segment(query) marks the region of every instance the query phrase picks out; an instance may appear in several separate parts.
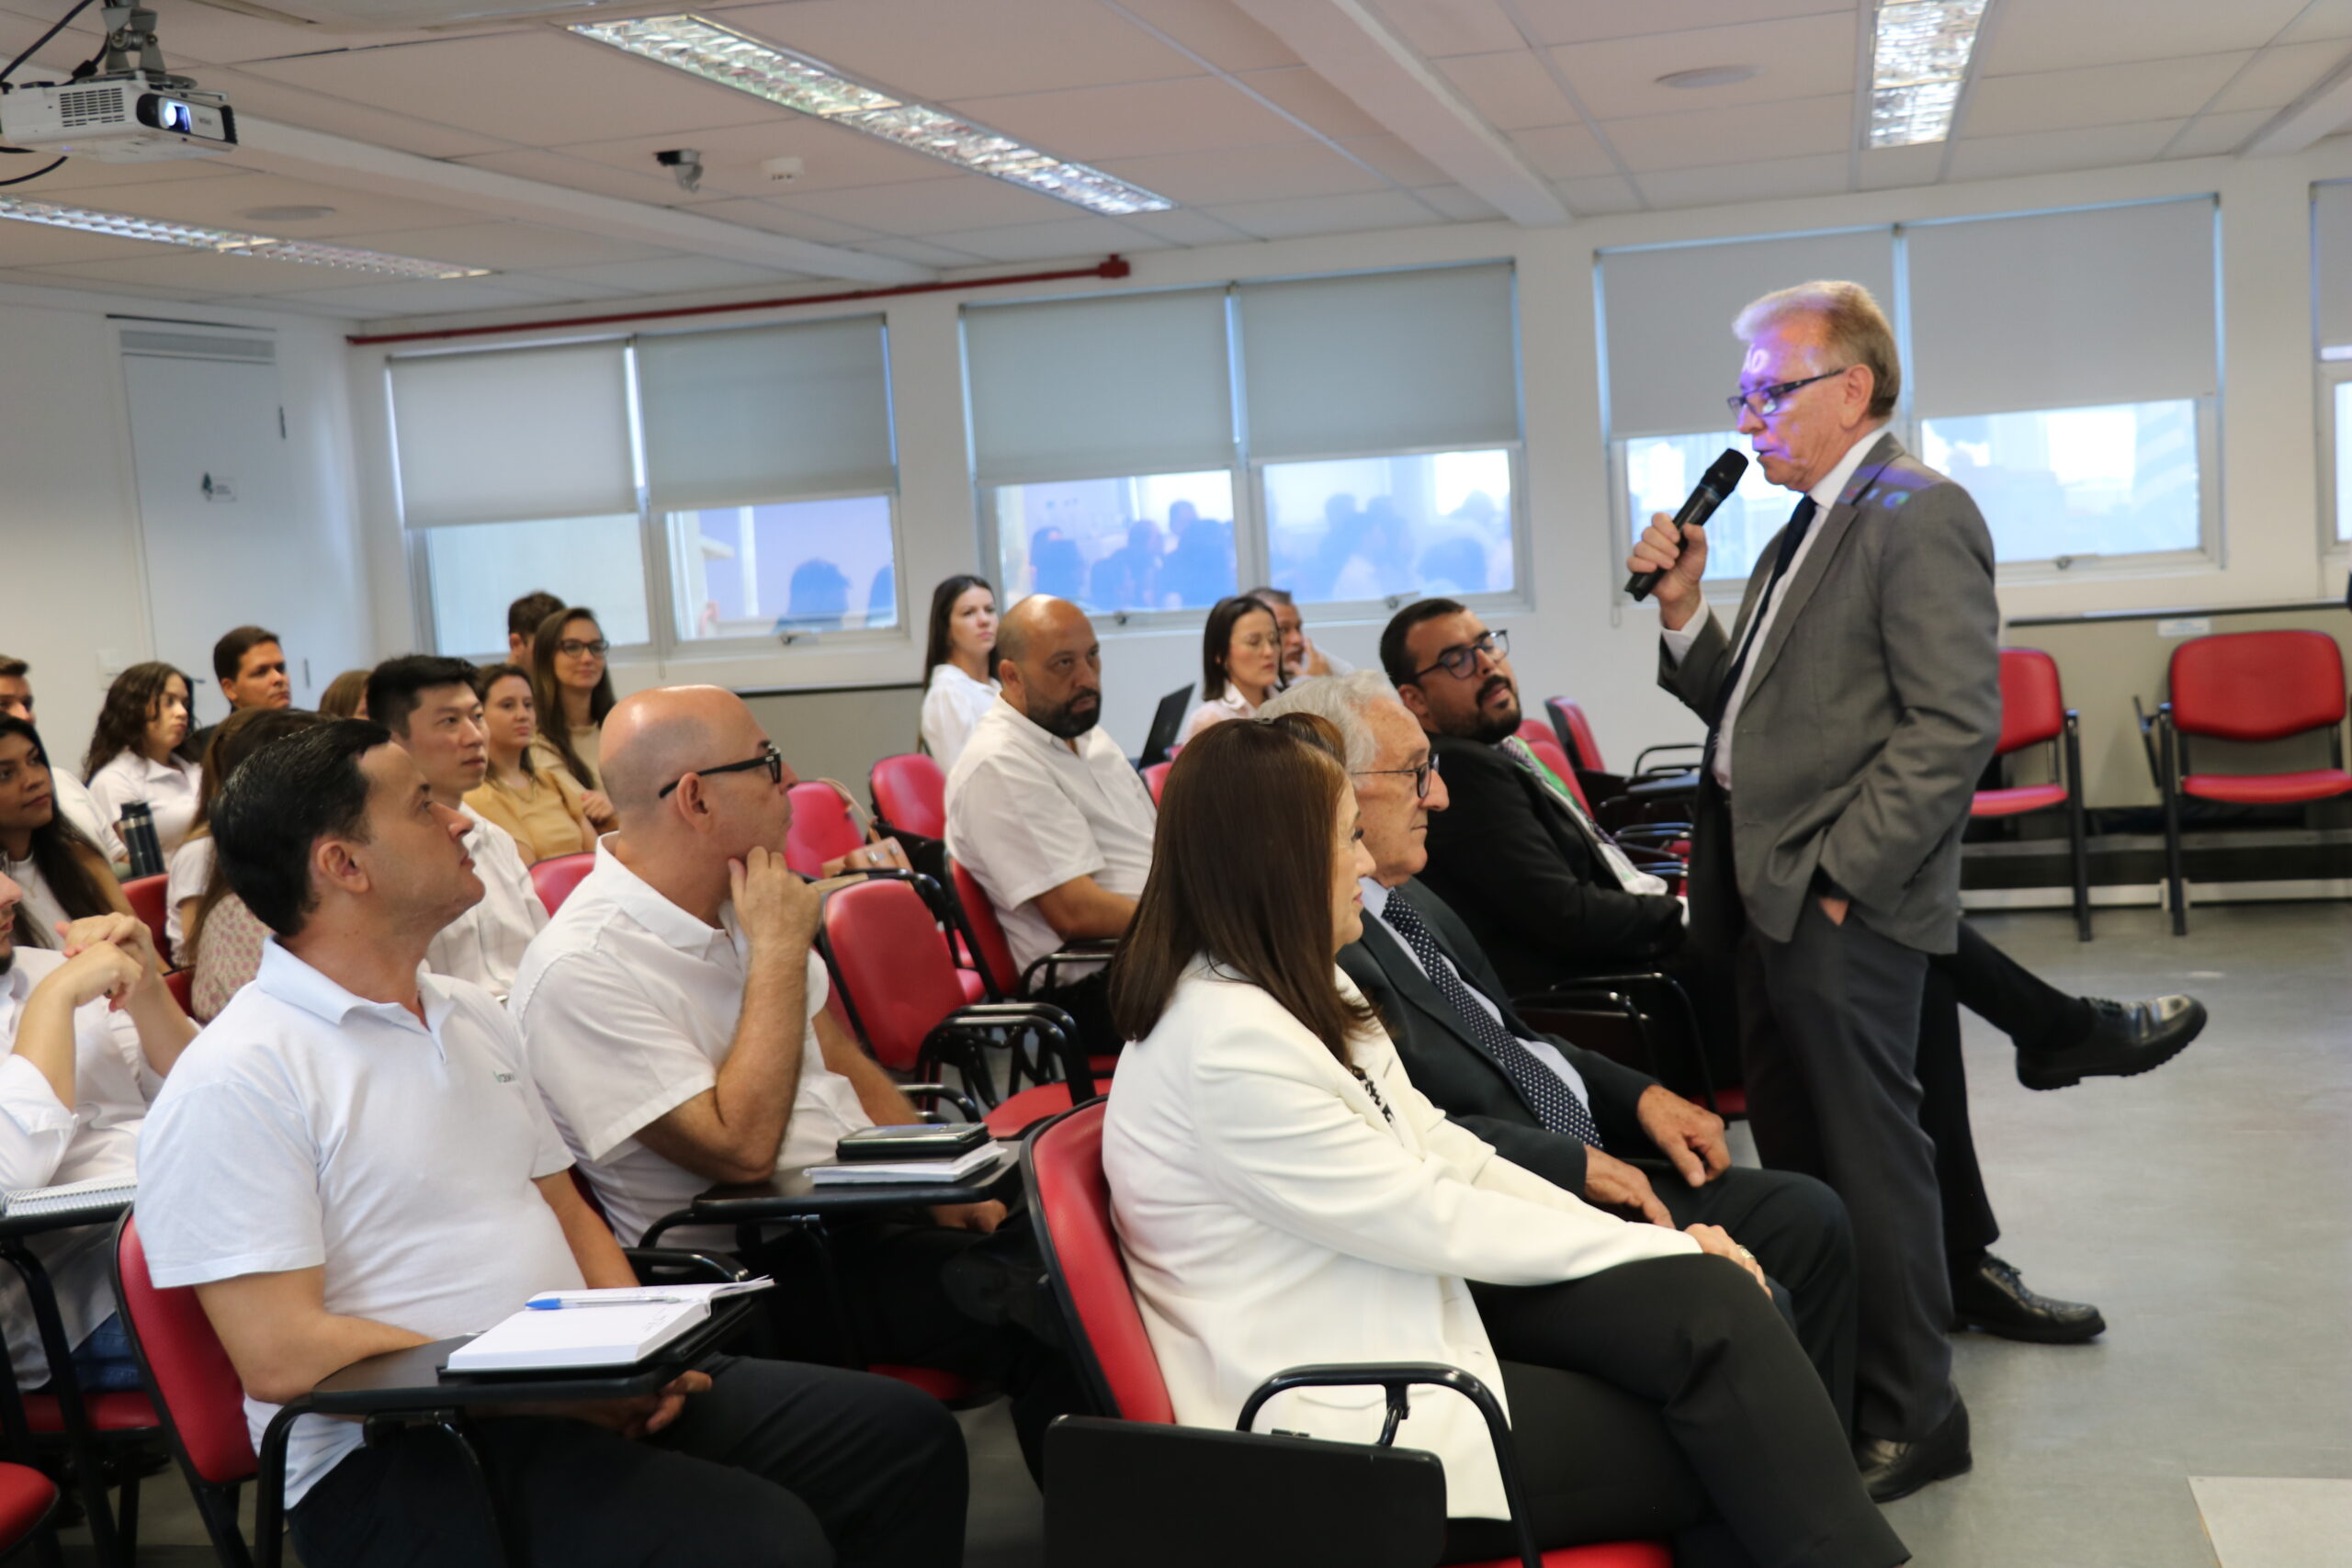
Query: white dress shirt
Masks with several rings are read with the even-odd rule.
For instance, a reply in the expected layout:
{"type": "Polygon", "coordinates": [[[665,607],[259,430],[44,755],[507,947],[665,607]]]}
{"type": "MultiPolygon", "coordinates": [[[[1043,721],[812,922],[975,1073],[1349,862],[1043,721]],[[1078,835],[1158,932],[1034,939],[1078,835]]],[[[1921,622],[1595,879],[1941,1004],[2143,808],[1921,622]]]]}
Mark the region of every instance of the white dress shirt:
{"type": "Polygon", "coordinates": [[[87,785],[66,768],[51,768],[54,809],[94,843],[111,864],[127,864],[128,852],[111,824],[103,820],[98,807],[87,785]]]}
{"type": "MultiPolygon", "coordinates": [[[[426,974],[419,978],[424,1021],[396,1004],[364,1000],[270,940],[258,974],[181,1055],[141,1134],[138,1221],[154,1283],[165,1289],[322,1267],[325,1309],[439,1338],[487,1329],[541,1291],[582,1288],[582,1277],[556,1216],[532,1181],[564,1171],[571,1162],[531,1081],[514,1027],[498,1003],[480,987],[426,974]]],[[[287,1498],[290,1505],[363,1440],[357,1423],[308,1416],[295,1424],[288,1449],[287,1498]]],[[[250,1437],[256,1449],[276,1406],[246,1398],[250,1437]]]]}
{"type": "Polygon", "coordinates": [[[953,662],[943,662],[932,670],[922,710],[920,734],[926,748],[944,773],[954,768],[978,723],[994,703],[1001,688],[996,681],[977,682],[953,662]]]}
{"type": "Polygon", "coordinates": [[[215,844],[209,831],[187,838],[168,858],[166,897],[166,960],[175,966],[185,966],[187,960],[180,951],[185,938],[181,911],[185,901],[200,898],[208,884],[215,861],[215,844]]]}
{"type": "Polygon", "coordinates": [[[547,925],[549,918],[512,836],[466,805],[459,811],[474,825],[465,842],[485,890],[482,899],[438,933],[428,947],[425,964],[431,972],[478,984],[503,999],[513,987],[519,964],[532,939],[547,925]]]}
{"type": "Polygon", "coordinates": [[[981,721],[947,783],[947,840],[950,853],[979,881],[999,915],[1020,968],[1061,947],[1063,942],[1033,902],[1041,894],[1080,876],[1091,876],[1106,891],[1130,897],[1139,896],[1150,872],[1156,814],[1148,785],[1099,725],[1071,743],[1054,738],[1001,697],[981,721]]]}
{"type": "MultiPolygon", "coordinates": [[[[75,1105],[69,1110],[32,1063],[13,1054],[0,1059],[0,1188],[11,1192],[91,1179],[132,1177],[140,1126],[164,1080],[149,1067],[132,1021],[100,998],[74,1012],[75,1105]]],[[[111,1225],[91,1225],[31,1237],[29,1245],[51,1278],[65,1338],[75,1347],[117,1310],[110,1270],[111,1225]]],[[[19,1387],[38,1388],[51,1377],[28,1295],[15,1269],[0,1269],[0,1319],[19,1387]]],[[[35,987],[67,963],[60,953],[17,948],[12,968],[0,977],[0,1042],[13,1051],[25,1004],[35,987]]]]}
{"type": "Polygon", "coordinates": [[[1254,717],[1257,708],[1236,687],[1228,683],[1221,696],[1199,705],[1189,716],[1181,733],[1182,740],[1188,741],[1211,725],[1231,719],[1254,717]]]}
{"type": "MultiPolygon", "coordinates": [[[[1592,1108],[1590,1093],[1581,1075],[1555,1046],[1545,1041],[1515,1035],[1511,1036],[1567,1087],[1590,1114],[1592,1108]]],[[[1365,915],[1382,927],[1414,964],[1428,977],[1428,969],[1411,945],[1385,921],[1385,913],[1393,891],[1369,876],[1360,879],[1365,915]]],[[[1498,1026],[1503,1023],[1503,1015],[1495,1003],[1480,988],[1449,962],[1441,951],[1439,957],[1464,990],[1498,1026]]]]}
{"type": "Polygon", "coordinates": [[[130,750],[121,751],[96,771],[87,783],[101,820],[109,827],[118,824],[126,805],[143,800],[149,807],[162,853],[167,857],[183,842],[193,823],[200,794],[201,766],[175,758],[165,762],[156,762],[130,750]]]}
{"type": "MultiPolygon", "coordinates": [[[[1771,596],[1757,609],[1757,624],[1750,646],[1760,649],[1770,636],[1774,616],[1824,529],[1823,525],[1850,479],[1885,429],[1881,424],[1863,433],[1831,471],[1807,491],[1818,511],[1771,596]]],[[[1713,766],[1713,778],[1728,793],[1731,788],[1732,743],[1735,722],[1755,668],[1752,654],[1724,709],[1713,766]]],[[[1687,654],[1700,631],[1700,614],[1713,616],[1702,597],[1697,613],[1679,630],[1662,631],[1666,649],[1678,665],[1687,654]]]]}
{"type": "MultiPolygon", "coordinates": [[[[658,1154],[635,1136],[644,1127],[711,1088],[731,1048],[741,1009],[749,946],[730,904],[716,929],[671,902],[613,855],[609,836],[598,843],[595,864],[529,948],[510,1000],[539,1090],[625,1246],[636,1243],[653,1222],[685,1206],[712,1182],[658,1154]]],[[[873,1124],[850,1082],[825,1064],[813,1022],[828,994],[827,972],[813,949],[807,957],[806,1008],[799,1082],[775,1166],[780,1172],[831,1161],[841,1136],[873,1124]]],[[[664,1234],[667,1245],[733,1247],[724,1227],[687,1227],[664,1234]]]]}

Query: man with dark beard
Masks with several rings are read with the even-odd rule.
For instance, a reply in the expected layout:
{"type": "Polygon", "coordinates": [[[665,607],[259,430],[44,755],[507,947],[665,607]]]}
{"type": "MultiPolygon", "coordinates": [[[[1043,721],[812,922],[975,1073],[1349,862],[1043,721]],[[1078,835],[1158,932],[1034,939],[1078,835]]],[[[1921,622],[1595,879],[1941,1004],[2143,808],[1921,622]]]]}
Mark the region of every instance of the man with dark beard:
{"type": "MultiPolygon", "coordinates": [[[[999,916],[1020,968],[1069,942],[1118,937],[1125,931],[1149,872],[1156,813],[1148,788],[1114,742],[1097,727],[1101,713],[1101,648],[1087,615],[1075,605],[1048,594],[1032,594],[1001,617],[994,654],[1001,694],[978,725],[947,781],[947,843],[951,855],[978,879],[999,916]]],[[[1070,1011],[1090,1050],[1107,1053],[1118,1049],[1099,966],[1035,994],[1070,1011]]]]}

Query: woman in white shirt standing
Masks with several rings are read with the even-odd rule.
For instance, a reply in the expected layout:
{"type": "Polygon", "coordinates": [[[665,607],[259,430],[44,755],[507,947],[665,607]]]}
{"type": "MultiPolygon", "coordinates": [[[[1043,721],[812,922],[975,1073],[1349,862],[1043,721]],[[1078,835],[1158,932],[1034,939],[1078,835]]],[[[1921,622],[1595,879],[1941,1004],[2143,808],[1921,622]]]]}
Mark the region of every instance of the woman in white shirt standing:
{"type": "Polygon", "coordinates": [[[989,671],[999,617],[991,584],[977,575],[960,574],[943,581],[934,591],[930,614],[925,661],[927,688],[922,710],[920,730],[922,745],[944,773],[953,769],[975,727],[995,701],[1000,686],[989,671]]]}
{"type": "MultiPolygon", "coordinates": [[[[1230,1430],[1249,1393],[1277,1370],[1313,1362],[1440,1362],[1467,1370],[1507,1404],[1523,1506],[1542,1548],[1673,1533],[1678,1564],[1888,1568],[1908,1555],[1867,1496],[1834,1406],[1748,1254],[1716,1226],[1679,1231],[1618,1218],[1504,1159],[1417,1092],[1373,1010],[1333,962],[1363,931],[1359,876],[1370,869],[1337,731],[1310,715],[1216,726],[1182,751],[1166,782],[1151,874],[1110,974],[1110,1007],[1127,1039],[1108,1103],[1102,1151],[1117,1232],[1177,1421],[1230,1430]]],[[[1464,1399],[1430,1389],[1415,1393],[1401,1443],[1436,1452],[1446,1471],[1449,1562],[1515,1554],[1499,1467],[1484,1421],[1464,1399]]],[[[1271,1400],[1259,1425],[1346,1442],[1375,1441],[1385,1408],[1379,1388],[1293,1390],[1271,1400]]]]}
{"type": "Polygon", "coordinates": [[[1251,716],[1280,688],[1282,637],[1272,609],[1247,594],[1223,598],[1212,608],[1204,630],[1202,703],[1188,718],[1182,736],[1186,742],[1211,725],[1228,719],[1251,716]]]}
{"type": "Polygon", "coordinates": [[[118,676],[106,696],[84,763],[84,773],[106,825],[116,828],[127,805],[142,801],[149,807],[162,853],[168,858],[185,839],[194,822],[201,791],[201,767],[173,755],[190,729],[190,682],[179,670],[159,661],[133,665],[118,676]]]}

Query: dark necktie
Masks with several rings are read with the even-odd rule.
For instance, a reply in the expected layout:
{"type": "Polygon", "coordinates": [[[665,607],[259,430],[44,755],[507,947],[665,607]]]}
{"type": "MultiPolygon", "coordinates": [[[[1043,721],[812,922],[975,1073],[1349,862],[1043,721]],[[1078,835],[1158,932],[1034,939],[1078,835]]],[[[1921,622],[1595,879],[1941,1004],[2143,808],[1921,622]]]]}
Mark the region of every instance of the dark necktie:
{"type": "Polygon", "coordinates": [[[1704,746],[1700,771],[1702,777],[1711,776],[1720,739],[1721,726],[1778,591],[1818,510],[1813,496],[1802,497],[1782,532],[1773,569],[1736,655],[1720,688],[1704,746]]]}
{"type": "Polygon", "coordinates": [[[1568,1083],[1537,1058],[1479,1003],[1446,957],[1426,923],[1401,896],[1392,895],[1379,917],[1403,940],[1476,1044],[1494,1060],[1548,1131],[1568,1135],[1597,1148],[1601,1140],[1588,1107],[1568,1083]]]}

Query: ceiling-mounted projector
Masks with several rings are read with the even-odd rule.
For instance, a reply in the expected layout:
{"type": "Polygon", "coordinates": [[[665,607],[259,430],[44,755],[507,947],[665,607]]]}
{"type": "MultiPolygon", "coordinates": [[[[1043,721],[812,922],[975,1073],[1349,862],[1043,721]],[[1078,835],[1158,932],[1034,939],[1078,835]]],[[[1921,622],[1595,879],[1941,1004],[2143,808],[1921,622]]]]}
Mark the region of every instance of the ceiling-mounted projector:
{"type": "Polygon", "coordinates": [[[198,89],[193,80],[168,73],[155,35],[153,11],[119,5],[104,9],[107,39],[103,51],[67,82],[0,85],[0,141],[20,149],[46,151],[107,162],[136,162],[202,156],[226,152],[237,145],[234,116],[223,94],[198,89]]]}

